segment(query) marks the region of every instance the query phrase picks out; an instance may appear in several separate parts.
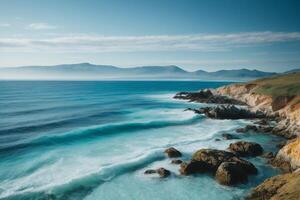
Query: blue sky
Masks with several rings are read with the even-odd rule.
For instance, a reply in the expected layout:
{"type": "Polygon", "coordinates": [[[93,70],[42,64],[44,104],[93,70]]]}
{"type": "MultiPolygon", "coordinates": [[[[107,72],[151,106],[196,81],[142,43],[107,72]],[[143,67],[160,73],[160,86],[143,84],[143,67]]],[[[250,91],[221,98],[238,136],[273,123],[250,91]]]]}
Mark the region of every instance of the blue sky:
{"type": "Polygon", "coordinates": [[[124,67],[146,65],[177,65],[187,70],[203,69],[209,71],[224,69],[248,68],[269,71],[283,71],[300,67],[300,1],[284,0],[159,0],[109,0],[105,1],[97,0],[0,0],[0,66],[46,65],[87,62],[98,64],[108,64],[124,67]]]}

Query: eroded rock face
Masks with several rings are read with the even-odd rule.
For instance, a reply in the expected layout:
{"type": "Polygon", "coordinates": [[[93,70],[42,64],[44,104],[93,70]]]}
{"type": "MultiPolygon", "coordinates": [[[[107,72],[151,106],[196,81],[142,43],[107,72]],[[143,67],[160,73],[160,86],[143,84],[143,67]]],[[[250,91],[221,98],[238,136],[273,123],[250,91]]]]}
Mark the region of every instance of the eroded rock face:
{"type": "Polygon", "coordinates": [[[230,144],[229,149],[232,152],[240,156],[258,156],[262,154],[263,152],[263,148],[258,143],[242,141],[240,141],[230,144]]]}
{"type": "Polygon", "coordinates": [[[240,165],[238,162],[223,162],[217,169],[215,177],[218,182],[223,185],[234,185],[240,183],[246,183],[248,180],[248,175],[244,169],[240,165]]]}
{"type": "Polygon", "coordinates": [[[300,186],[299,188],[300,180],[300,172],[293,172],[295,173],[290,173],[273,177],[267,179],[262,183],[252,190],[250,194],[246,199],[249,200],[299,200],[300,198],[300,186]]]}
{"type": "Polygon", "coordinates": [[[275,97],[272,102],[271,107],[272,105],[272,110],[275,111],[277,111],[285,107],[295,96],[277,96],[279,97],[275,97]]]}
{"type": "Polygon", "coordinates": [[[176,149],[172,147],[171,147],[167,149],[166,148],[165,152],[168,156],[168,157],[172,158],[181,157],[182,156],[181,152],[176,149]]]}

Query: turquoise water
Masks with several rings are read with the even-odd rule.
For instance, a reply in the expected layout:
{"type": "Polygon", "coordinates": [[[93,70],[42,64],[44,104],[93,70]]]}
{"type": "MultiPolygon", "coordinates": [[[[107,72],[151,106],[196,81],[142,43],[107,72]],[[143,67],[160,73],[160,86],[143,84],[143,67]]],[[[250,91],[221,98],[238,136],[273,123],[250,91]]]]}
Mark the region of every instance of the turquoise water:
{"type": "MultiPolygon", "coordinates": [[[[171,99],[177,91],[193,91],[203,88],[215,88],[229,83],[221,82],[129,81],[65,82],[45,81],[41,82],[2,81],[0,87],[0,199],[66,199],[109,200],[122,199],[126,200],[183,199],[241,199],[251,188],[262,180],[279,172],[263,164],[264,160],[260,158],[250,159],[259,168],[259,175],[251,177],[250,183],[236,187],[224,187],[216,183],[213,177],[206,175],[189,176],[185,177],[179,175],[177,165],[171,165],[169,159],[165,157],[163,153],[164,149],[170,146],[176,147],[184,154],[183,159],[188,160],[194,151],[200,148],[211,148],[226,149],[231,141],[214,141],[224,132],[237,134],[233,130],[251,122],[243,120],[212,120],[188,111],[183,110],[188,107],[197,107],[205,105],[171,99]],[[154,176],[144,176],[144,169],[164,167],[173,172],[171,177],[162,180],[154,176]]],[[[258,134],[243,134],[240,138],[251,141],[256,141],[263,145],[266,150],[275,151],[274,142],[280,140],[273,136],[258,134]]]]}

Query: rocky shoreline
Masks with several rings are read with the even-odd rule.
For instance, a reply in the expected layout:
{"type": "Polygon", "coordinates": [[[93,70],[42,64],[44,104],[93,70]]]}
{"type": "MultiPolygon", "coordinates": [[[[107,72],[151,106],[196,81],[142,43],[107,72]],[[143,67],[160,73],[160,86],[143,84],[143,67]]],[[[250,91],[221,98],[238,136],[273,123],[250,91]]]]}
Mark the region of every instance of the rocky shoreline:
{"type": "MultiPolygon", "coordinates": [[[[243,84],[239,85],[231,85],[212,90],[207,89],[192,93],[182,92],[175,95],[173,98],[187,100],[195,102],[221,104],[219,105],[197,109],[187,109],[214,119],[259,119],[252,125],[247,125],[246,127],[235,130],[240,133],[251,132],[260,132],[268,134],[273,134],[283,137],[282,144],[277,144],[280,149],[275,156],[270,152],[264,152],[259,144],[252,144],[245,141],[230,144],[228,150],[234,153],[235,158],[228,157],[228,152],[215,152],[216,150],[200,150],[197,152],[207,151],[219,154],[224,154],[220,157],[213,157],[212,160],[217,161],[218,165],[214,167],[215,177],[219,183],[227,185],[233,185],[239,183],[243,183],[247,181],[247,176],[252,174],[244,173],[248,171],[243,169],[237,160],[240,160],[239,156],[256,156],[260,155],[268,160],[268,164],[281,169],[285,174],[269,178],[252,190],[253,191],[245,198],[249,200],[286,199],[288,194],[289,199],[300,199],[300,189],[290,186],[290,180],[300,184],[300,176],[299,172],[300,164],[300,140],[298,136],[300,128],[300,108],[290,108],[289,102],[294,99],[290,97],[283,97],[273,98],[269,96],[256,94],[253,92],[256,86],[249,84],[243,84]],[[283,193],[283,188],[291,188],[283,193]],[[245,108],[239,107],[242,106],[248,106],[245,108]]],[[[203,164],[196,163],[194,158],[188,164],[184,164],[180,170],[189,174],[188,169],[194,172],[203,172],[203,164]]],[[[206,160],[211,156],[206,155],[206,160]]]]}
{"type": "MultiPolygon", "coordinates": [[[[194,153],[190,161],[184,162],[179,159],[172,159],[171,164],[180,164],[179,170],[181,175],[188,175],[200,173],[208,173],[215,177],[216,181],[223,185],[233,186],[239,184],[247,183],[248,177],[259,173],[254,164],[243,158],[260,156],[267,160],[267,163],[277,168],[281,169],[284,174],[270,178],[251,190],[251,193],[247,195],[246,199],[251,200],[286,199],[300,199],[300,189],[294,185],[300,184],[300,173],[298,172],[300,167],[300,139],[297,137],[300,129],[300,106],[296,109],[287,108],[290,101],[294,98],[288,97],[287,98],[281,97],[275,99],[269,96],[259,95],[253,92],[255,86],[250,84],[232,85],[223,87],[216,89],[207,89],[196,92],[181,92],[176,94],[173,98],[195,102],[212,104],[213,106],[196,109],[187,108],[186,111],[191,111],[209,118],[222,120],[223,119],[248,119],[255,120],[254,124],[235,130],[239,133],[253,132],[257,133],[274,134],[282,137],[282,143],[276,145],[281,148],[275,156],[272,152],[265,152],[263,148],[257,143],[244,141],[235,142],[230,144],[226,151],[214,149],[200,149],[194,153]]],[[[170,171],[163,168],[155,169],[145,170],[145,174],[150,174],[157,173],[160,177],[164,178],[170,175],[170,171]]],[[[169,158],[179,158],[182,154],[176,149],[172,147],[164,151],[169,158]]],[[[222,134],[224,140],[238,139],[237,136],[229,134],[222,134]]]]}

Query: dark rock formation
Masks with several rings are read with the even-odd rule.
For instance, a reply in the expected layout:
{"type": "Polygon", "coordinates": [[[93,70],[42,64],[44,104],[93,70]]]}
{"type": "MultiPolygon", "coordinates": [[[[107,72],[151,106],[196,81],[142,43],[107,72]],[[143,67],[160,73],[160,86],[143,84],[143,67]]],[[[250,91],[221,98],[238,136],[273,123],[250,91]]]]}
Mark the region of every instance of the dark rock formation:
{"type": "Polygon", "coordinates": [[[201,114],[205,114],[207,117],[217,119],[249,119],[262,118],[265,116],[264,113],[257,111],[258,112],[253,112],[247,109],[241,108],[235,107],[237,106],[227,105],[221,105],[223,106],[209,107],[201,108],[197,110],[195,110],[196,113],[201,114]]]}
{"type": "Polygon", "coordinates": [[[156,170],[150,169],[147,170],[143,173],[146,174],[152,174],[157,173],[156,170]]]}
{"type": "Polygon", "coordinates": [[[162,178],[168,177],[171,173],[170,171],[164,168],[158,168],[160,169],[152,170],[154,169],[149,169],[144,172],[144,174],[156,174],[156,173],[162,178]]]}
{"type": "Polygon", "coordinates": [[[192,160],[190,162],[186,163],[182,163],[180,166],[180,173],[183,175],[188,175],[198,173],[203,173],[211,171],[211,170],[210,166],[206,165],[208,164],[202,161],[198,161],[192,160]]]}
{"type": "Polygon", "coordinates": [[[183,161],[178,159],[174,159],[176,160],[172,160],[171,163],[174,164],[179,164],[183,163],[183,161]]]}
{"type": "Polygon", "coordinates": [[[227,96],[215,95],[208,89],[204,90],[202,90],[198,92],[181,92],[177,93],[174,97],[175,99],[179,99],[188,100],[192,102],[207,103],[226,104],[244,105],[246,104],[242,102],[228,97],[227,96]]]}
{"type": "Polygon", "coordinates": [[[295,172],[293,173],[289,173],[272,177],[266,180],[251,191],[250,195],[245,199],[249,200],[299,200],[300,198],[300,189],[299,185],[300,181],[300,172],[295,172]]]}
{"type": "Polygon", "coordinates": [[[234,185],[240,183],[246,183],[248,180],[248,175],[243,169],[238,162],[223,162],[217,169],[215,177],[218,182],[223,185],[234,185]]]}
{"type": "Polygon", "coordinates": [[[238,137],[234,135],[226,133],[222,134],[222,137],[226,140],[238,139],[238,137]]]}
{"type": "Polygon", "coordinates": [[[257,170],[253,164],[248,161],[242,159],[238,157],[234,154],[233,153],[221,150],[209,149],[201,149],[194,153],[193,158],[192,156],[193,161],[201,161],[205,163],[207,168],[214,173],[220,165],[224,162],[236,162],[240,164],[240,165],[247,173],[252,174],[256,174],[257,170]]]}
{"type": "Polygon", "coordinates": [[[163,178],[167,177],[172,173],[170,171],[163,168],[160,168],[156,170],[160,177],[163,178]]]}
{"type": "Polygon", "coordinates": [[[242,141],[238,141],[240,142],[236,142],[231,144],[230,143],[229,150],[239,156],[258,156],[262,154],[263,153],[263,149],[258,143],[242,141]]]}
{"type": "Polygon", "coordinates": [[[182,156],[181,152],[180,152],[176,149],[172,147],[171,147],[167,149],[166,148],[165,152],[168,156],[168,157],[172,158],[181,157],[182,156]]]}

